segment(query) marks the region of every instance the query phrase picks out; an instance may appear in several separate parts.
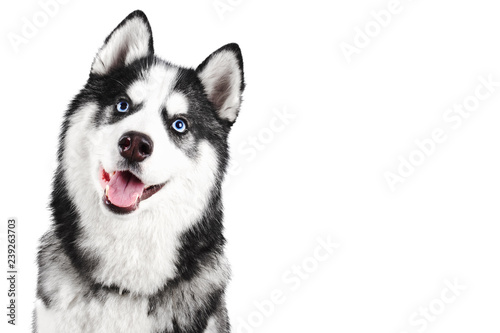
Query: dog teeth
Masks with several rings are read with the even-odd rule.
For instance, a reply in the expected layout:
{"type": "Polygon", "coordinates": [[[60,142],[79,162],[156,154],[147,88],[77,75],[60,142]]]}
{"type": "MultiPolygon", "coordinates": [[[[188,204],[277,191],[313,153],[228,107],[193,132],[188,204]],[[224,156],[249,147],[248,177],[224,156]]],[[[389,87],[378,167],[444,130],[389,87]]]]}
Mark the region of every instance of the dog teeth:
{"type": "Polygon", "coordinates": [[[139,194],[136,194],[136,198],[134,204],[136,204],[139,198],[139,194]]]}
{"type": "Polygon", "coordinates": [[[107,186],[106,184],[105,194],[107,198],[108,196],[109,188],[109,184],[107,186]]]}

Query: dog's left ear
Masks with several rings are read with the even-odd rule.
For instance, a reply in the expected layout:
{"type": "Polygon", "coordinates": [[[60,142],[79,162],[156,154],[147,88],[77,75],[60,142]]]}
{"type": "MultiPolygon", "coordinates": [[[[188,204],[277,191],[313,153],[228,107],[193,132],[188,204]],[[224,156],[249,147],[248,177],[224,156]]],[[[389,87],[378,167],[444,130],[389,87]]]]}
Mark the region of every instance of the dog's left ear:
{"type": "Polygon", "coordinates": [[[215,108],[217,113],[220,118],[226,120],[231,124],[235,121],[239,111],[241,102],[241,96],[244,88],[243,63],[241,52],[239,46],[233,43],[225,45],[213,53],[199,65],[196,71],[203,85],[208,98],[215,108]]]}
{"type": "Polygon", "coordinates": [[[91,73],[104,75],[116,68],[123,67],[140,58],[154,54],[152,33],[150,25],[146,16],[142,11],[138,10],[128,15],[112,32],[106,39],[104,44],[98,52],[92,65],[91,73]]]}

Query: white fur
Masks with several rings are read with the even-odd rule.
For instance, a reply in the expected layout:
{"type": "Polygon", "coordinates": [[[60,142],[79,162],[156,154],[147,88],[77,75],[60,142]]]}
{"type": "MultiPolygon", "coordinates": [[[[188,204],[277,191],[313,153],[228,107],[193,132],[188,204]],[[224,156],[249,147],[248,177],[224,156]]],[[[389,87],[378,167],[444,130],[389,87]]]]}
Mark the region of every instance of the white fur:
{"type": "MultiPolygon", "coordinates": [[[[134,103],[140,103],[144,102],[147,103],[145,110],[155,107],[161,108],[171,97],[173,86],[175,84],[178,73],[177,69],[173,67],[167,68],[163,64],[158,64],[149,69],[145,78],[136,81],[128,88],[127,93],[134,103]]],[[[154,111],[160,111],[160,109],[155,109],[154,111]]]]}
{"type": "Polygon", "coordinates": [[[37,333],[66,333],[70,332],[93,333],[119,333],[126,332],[135,333],[152,332],[155,325],[155,318],[147,316],[148,299],[142,297],[138,298],[130,295],[109,295],[107,300],[103,303],[95,299],[84,300],[83,295],[76,293],[70,293],[75,299],[75,303],[71,306],[64,308],[55,308],[47,309],[39,299],[37,302],[37,333]]]}
{"type": "Polygon", "coordinates": [[[218,83],[222,80],[227,80],[226,88],[228,89],[227,93],[228,95],[223,104],[219,106],[217,112],[221,118],[234,122],[238,113],[241,101],[240,83],[242,78],[239,68],[237,59],[231,51],[221,51],[213,56],[199,74],[199,77],[203,84],[210,100],[217,99],[217,94],[220,94],[218,83]]]}
{"type": "Polygon", "coordinates": [[[89,288],[83,284],[80,277],[74,269],[66,255],[53,244],[50,247],[52,265],[46,265],[46,270],[40,273],[50,278],[43,278],[44,283],[41,287],[51,296],[51,306],[48,310],[40,299],[36,301],[37,333],[98,332],[138,332],[150,331],[155,319],[147,317],[147,298],[133,297],[129,295],[120,296],[115,294],[108,295],[108,299],[104,302],[94,298],[85,298],[89,288]]]}
{"type": "MultiPolygon", "coordinates": [[[[192,160],[171,141],[161,119],[160,112],[168,101],[175,75],[174,70],[157,65],[142,84],[144,97],[144,109],[112,125],[108,125],[96,130],[91,120],[97,108],[93,104],[79,111],[73,118],[64,143],[65,149],[64,159],[65,173],[70,193],[82,218],[83,236],[79,239],[78,248],[99,259],[99,264],[92,277],[104,285],[113,284],[137,294],[153,294],[175,275],[175,259],[179,235],[200,218],[214,185],[217,163],[216,152],[208,142],[201,142],[196,160],[192,160]],[[154,143],[154,150],[151,156],[141,163],[144,172],[139,177],[147,186],[167,182],[164,188],[140,204],[139,209],[131,214],[119,216],[108,211],[102,202],[103,190],[100,185],[98,171],[100,162],[108,172],[115,171],[120,158],[117,147],[118,138],[130,129],[149,135],[154,143]],[[163,81],[157,82],[158,73],[163,73],[163,81]]],[[[132,98],[138,97],[131,92],[132,98]]]]}
{"type": "Polygon", "coordinates": [[[204,333],[218,333],[216,318],[215,317],[211,317],[208,322],[207,327],[204,331],[204,333]]]}
{"type": "Polygon", "coordinates": [[[166,106],[167,111],[170,116],[181,115],[187,113],[189,105],[188,102],[187,98],[182,94],[178,92],[173,92],[167,101],[166,106]]]}
{"type": "Polygon", "coordinates": [[[120,61],[125,60],[123,65],[127,65],[131,63],[135,60],[146,56],[149,52],[149,42],[151,35],[142,18],[136,17],[125,22],[125,24],[112,34],[109,40],[99,51],[92,66],[92,72],[98,74],[105,74],[116,65],[120,64],[120,61]],[[120,58],[124,55],[124,59],[120,58]]]}
{"type": "Polygon", "coordinates": [[[54,311],[47,309],[41,300],[37,299],[35,303],[35,307],[37,316],[37,322],[36,320],[37,328],[37,333],[53,332],[57,332],[57,319],[54,311]]]}

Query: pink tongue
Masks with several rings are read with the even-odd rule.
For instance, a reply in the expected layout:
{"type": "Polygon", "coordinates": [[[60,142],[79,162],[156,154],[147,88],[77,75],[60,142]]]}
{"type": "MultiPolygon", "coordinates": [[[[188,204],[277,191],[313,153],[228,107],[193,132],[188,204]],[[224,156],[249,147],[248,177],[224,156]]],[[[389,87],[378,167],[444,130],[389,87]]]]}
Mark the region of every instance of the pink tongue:
{"type": "Polygon", "coordinates": [[[141,196],[143,192],[144,188],[144,184],[136,177],[131,173],[127,171],[117,171],[114,175],[110,176],[111,178],[109,184],[108,198],[113,205],[120,207],[130,207],[136,202],[136,198],[141,196]]]}

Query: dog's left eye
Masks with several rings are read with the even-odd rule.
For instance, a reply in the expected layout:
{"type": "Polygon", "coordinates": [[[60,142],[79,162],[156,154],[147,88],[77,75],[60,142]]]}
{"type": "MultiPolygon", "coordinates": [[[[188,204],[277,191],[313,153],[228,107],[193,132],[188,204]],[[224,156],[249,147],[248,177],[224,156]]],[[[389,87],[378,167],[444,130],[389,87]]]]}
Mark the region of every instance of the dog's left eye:
{"type": "Polygon", "coordinates": [[[181,119],[176,119],[172,124],[172,128],[176,131],[180,133],[184,133],[187,129],[187,126],[185,121],[181,119]]]}
{"type": "Polygon", "coordinates": [[[127,112],[129,108],[129,103],[125,101],[119,101],[116,105],[116,107],[117,111],[122,112],[127,112]]]}

